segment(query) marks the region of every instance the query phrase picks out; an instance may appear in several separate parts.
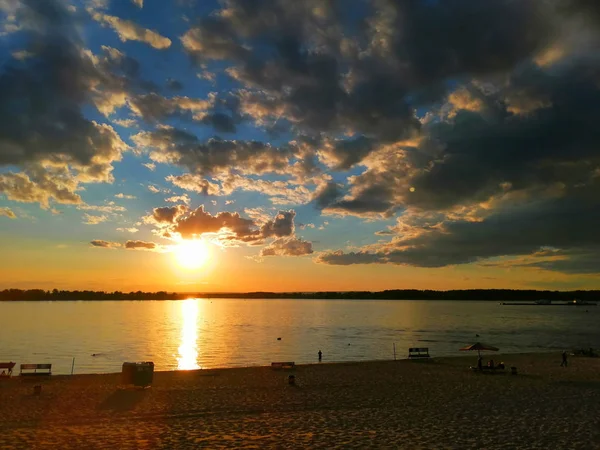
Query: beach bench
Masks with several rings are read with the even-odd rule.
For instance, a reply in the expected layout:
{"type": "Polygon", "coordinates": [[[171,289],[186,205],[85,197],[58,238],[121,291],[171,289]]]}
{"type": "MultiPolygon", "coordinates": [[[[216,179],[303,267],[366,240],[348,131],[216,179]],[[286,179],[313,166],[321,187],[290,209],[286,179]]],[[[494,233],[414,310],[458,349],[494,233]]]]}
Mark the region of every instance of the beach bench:
{"type": "Polygon", "coordinates": [[[8,362],[4,363],[0,363],[0,377],[4,376],[5,377],[10,377],[12,374],[12,370],[16,364],[15,362],[8,362]]]}
{"type": "Polygon", "coordinates": [[[20,376],[47,376],[51,375],[51,370],[52,364],[20,364],[20,376]]]}
{"type": "Polygon", "coordinates": [[[418,358],[428,358],[430,357],[429,353],[428,348],[409,348],[409,352],[408,357],[409,359],[418,358]]]}
{"type": "Polygon", "coordinates": [[[276,369],[294,369],[295,367],[295,362],[272,362],[271,364],[271,368],[276,369]]]}

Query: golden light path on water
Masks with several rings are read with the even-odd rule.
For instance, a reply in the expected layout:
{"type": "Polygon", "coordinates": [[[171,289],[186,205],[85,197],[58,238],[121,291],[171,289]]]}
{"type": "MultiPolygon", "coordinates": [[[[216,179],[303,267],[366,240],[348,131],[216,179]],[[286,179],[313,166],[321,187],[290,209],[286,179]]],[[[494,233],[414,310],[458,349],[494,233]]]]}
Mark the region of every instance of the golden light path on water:
{"type": "Polygon", "coordinates": [[[178,359],[178,370],[187,370],[200,369],[197,362],[198,354],[197,339],[198,341],[198,320],[199,308],[197,299],[188,299],[181,302],[181,342],[178,350],[179,354],[178,359]]]}

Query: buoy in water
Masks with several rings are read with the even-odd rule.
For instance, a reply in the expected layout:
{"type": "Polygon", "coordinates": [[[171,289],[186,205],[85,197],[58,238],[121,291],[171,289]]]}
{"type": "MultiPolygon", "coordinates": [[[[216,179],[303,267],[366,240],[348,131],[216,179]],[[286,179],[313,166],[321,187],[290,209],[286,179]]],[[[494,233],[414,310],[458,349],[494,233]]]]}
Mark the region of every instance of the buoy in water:
{"type": "Polygon", "coordinates": [[[280,341],[281,339],[281,337],[278,337],[277,340],[280,341]]]}

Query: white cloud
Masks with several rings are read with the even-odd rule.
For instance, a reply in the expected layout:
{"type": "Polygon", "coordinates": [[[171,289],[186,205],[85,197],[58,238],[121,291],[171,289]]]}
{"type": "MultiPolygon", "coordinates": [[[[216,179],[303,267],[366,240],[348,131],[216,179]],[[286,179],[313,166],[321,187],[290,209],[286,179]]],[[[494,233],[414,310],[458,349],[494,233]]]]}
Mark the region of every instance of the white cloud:
{"type": "Polygon", "coordinates": [[[182,202],[188,205],[192,202],[191,201],[190,197],[186,194],[182,194],[184,195],[177,196],[173,196],[165,199],[166,203],[167,202],[175,203],[182,202]]]}
{"type": "Polygon", "coordinates": [[[139,229],[134,227],[129,227],[131,228],[117,228],[116,231],[122,232],[135,233],[139,231],[139,229]]]}
{"type": "Polygon", "coordinates": [[[85,213],[83,219],[84,217],[84,224],[93,225],[99,224],[100,223],[105,222],[109,219],[106,215],[96,216],[85,213]]]}
{"type": "Polygon", "coordinates": [[[136,199],[136,196],[132,195],[128,195],[123,193],[119,193],[115,195],[115,198],[124,199],[136,199]]]}

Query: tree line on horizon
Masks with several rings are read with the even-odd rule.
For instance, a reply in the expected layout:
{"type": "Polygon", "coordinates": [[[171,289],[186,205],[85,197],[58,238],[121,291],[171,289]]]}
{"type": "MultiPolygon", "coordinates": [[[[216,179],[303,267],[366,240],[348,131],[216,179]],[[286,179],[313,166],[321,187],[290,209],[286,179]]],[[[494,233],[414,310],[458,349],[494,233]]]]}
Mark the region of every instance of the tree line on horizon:
{"type": "Polygon", "coordinates": [[[569,301],[575,299],[591,301],[600,299],[600,290],[553,291],[547,290],[480,289],[456,290],[441,291],[408,289],[376,291],[355,291],[287,292],[212,293],[189,292],[185,293],[161,291],[155,292],[132,291],[127,293],[119,291],[108,292],[104,291],[76,290],[71,291],[55,289],[51,290],[33,289],[28,290],[14,289],[6,289],[0,292],[0,301],[75,301],[108,300],[181,300],[195,297],[202,298],[274,299],[353,299],[376,300],[445,300],[534,301],[540,299],[545,299],[559,301],[569,301]]]}

